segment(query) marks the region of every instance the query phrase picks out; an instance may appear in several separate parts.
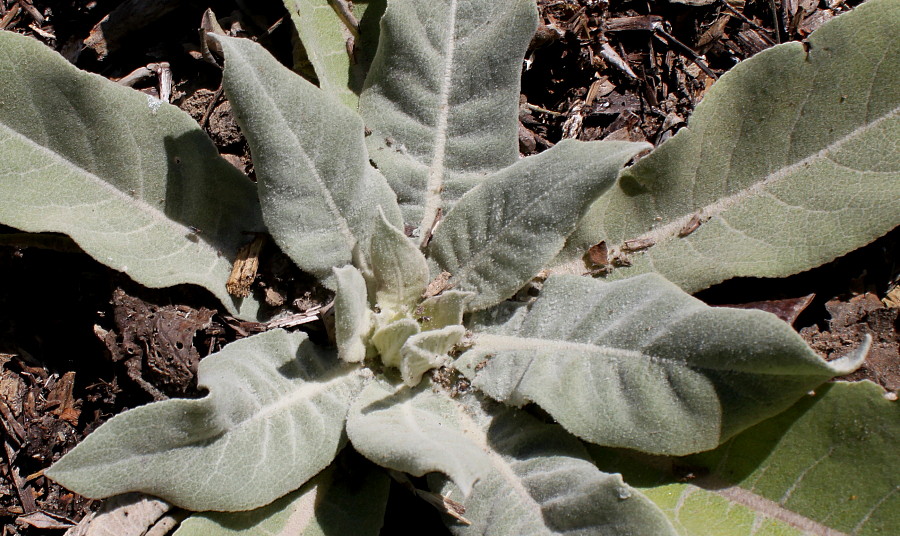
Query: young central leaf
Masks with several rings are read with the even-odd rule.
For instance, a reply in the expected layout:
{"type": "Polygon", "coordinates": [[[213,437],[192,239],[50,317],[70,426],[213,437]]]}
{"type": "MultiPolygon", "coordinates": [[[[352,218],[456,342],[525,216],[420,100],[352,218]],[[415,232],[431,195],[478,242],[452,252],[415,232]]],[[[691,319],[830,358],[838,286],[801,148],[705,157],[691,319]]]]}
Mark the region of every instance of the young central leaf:
{"type": "Polygon", "coordinates": [[[417,226],[421,236],[429,232],[437,217],[438,209],[448,210],[454,201],[488,174],[514,163],[518,159],[517,136],[517,112],[522,57],[536,27],[536,8],[534,0],[452,0],[437,2],[423,2],[419,0],[397,0],[390,3],[383,17],[381,38],[360,101],[360,113],[373,133],[367,140],[372,158],[388,179],[398,197],[406,223],[417,226]]]}
{"type": "Polygon", "coordinates": [[[335,313],[335,336],[338,349],[338,358],[348,362],[360,362],[366,357],[367,351],[366,346],[372,325],[372,313],[369,307],[366,285],[363,277],[355,267],[351,266],[333,269],[336,292],[334,305],[335,313]]]}
{"type": "Polygon", "coordinates": [[[461,342],[465,334],[465,328],[460,325],[451,325],[443,328],[424,332],[410,336],[401,348],[400,352],[401,356],[400,370],[402,378],[407,385],[414,386],[420,382],[424,373],[431,369],[449,364],[451,360],[448,354],[454,346],[461,342]]]}
{"type": "Polygon", "coordinates": [[[371,262],[375,285],[375,296],[377,304],[386,318],[393,321],[396,315],[409,314],[420,298],[428,282],[429,273],[426,259],[422,253],[405,234],[389,223],[382,215],[375,220],[371,249],[371,262]]]}

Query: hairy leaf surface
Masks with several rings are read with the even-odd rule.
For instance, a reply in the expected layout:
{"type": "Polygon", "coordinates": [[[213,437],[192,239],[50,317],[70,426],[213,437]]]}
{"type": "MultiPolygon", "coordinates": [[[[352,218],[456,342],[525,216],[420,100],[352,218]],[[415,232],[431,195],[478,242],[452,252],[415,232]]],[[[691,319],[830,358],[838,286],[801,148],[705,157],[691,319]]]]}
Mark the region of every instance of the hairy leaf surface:
{"type": "Polygon", "coordinates": [[[818,535],[833,534],[877,535],[889,533],[900,524],[900,452],[894,447],[900,439],[900,408],[896,401],[885,400],[883,389],[869,382],[849,383],[839,382],[818,388],[814,395],[805,397],[783,414],[750,428],[713,451],[675,460],[644,460],[627,451],[591,447],[591,452],[601,469],[614,467],[662,508],[682,536],[818,535]],[[674,467],[689,468],[692,477],[687,481],[669,470],[674,467]]]}
{"type": "Polygon", "coordinates": [[[415,388],[404,387],[395,388],[383,382],[370,382],[354,403],[348,416],[347,433],[355,449],[378,465],[419,476],[436,471],[446,474],[467,494],[475,481],[488,470],[485,446],[477,441],[477,426],[460,405],[441,392],[434,392],[429,381],[415,388]]]}
{"type": "Polygon", "coordinates": [[[548,151],[522,160],[491,176],[464,196],[440,224],[429,247],[429,254],[443,269],[452,275],[451,282],[455,289],[477,293],[468,306],[470,310],[484,309],[510,297],[556,256],[588,206],[612,184],[621,167],[637,153],[648,148],[647,144],[623,142],[586,142],[564,140],[548,151]]]}
{"type": "Polygon", "coordinates": [[[262,207],[270,233],[284,252],[301,268],[321,278],[331,276],[331,268],[350,264],[355,247],[363,248],[364,259],[374,219],[380,206],[391,224],[400,225],[399,210],[393,193],[381,175],[369,165],[363,137],[363,126],[358,116],[332,96],[322,91],[277,62],[260,46],[248,40],[216,36],[225,51],[226,63],[223,85],[253,153],[262,207]]]}
{"type": "Polygon", "coordinates": [[[384,325],[380,325],[376,317],[376,325],[371,339],[372,343],[379,353],[382,361],[385,365],[393,367],[399,367],[401,360],[400,350],[408,338],[415,334],[420,332],[420,325],[413,319],[407,317],[403,317],[384,325]]]}
{"type": "Polygon", "coordinates": [[[364,279],[359,270],[352,266],[333,269],[336,291],[334,304],[335,312],[335,335],[339,358],[348,362],[361,362],[365,357],[367,352],[366,347],[373,322],[372,314],[369,307],[366,284],[364,279]]]}
{"type": "Polygon", "coordinates": [[[403,381],[409,386],[415,386],[420,382],[423,374],[429,370],[449,364],[451,360],[448,354],[454,346],[461,342],[465,334],[465,328],[460,325],[451,325],[442,328],[419,333],[410,337],[401,348],[401,357],[400,370],[403,381]]]}
{"type": "MultiPolygon", "coordinates": [[[[460,497],[449,482],[439,488],[444,495],[450,495],[466,507],[465,517],[473,524],[468,526],[453,522],[450,526],[452,533],[460,535],[507,536],[584,535],[635,535],[674,536],[675,532],[660,510],[639,492],[623,482],[620,475],[600,472],[590,460],[582,444],[557,425],[543,424],[524,412],[495,406],[485,412],[471,403],[466,409],[477,431],[470,434],[487,450],[490,470],[474,486],[472,491],[460,497]]],[[[437,478],[432,478],[433,489],[440,485],[437,478]]]]}
{"type": "Polygon", "coordinates": [[[396,313],[406,313],[411,311],[423,292],[428,282],[429,270],[425,257],[412,241],[399,229],[390,224],[382,215],[374,221],[374,230],[371,247],[371,264],[375,282],[375,299],[381,310],[396,313]]]}
{"type": "Polygon", "coordinates": [[[547,280],[540,297],[531,307],[501,324],[476,326],[475,346],[461,357],[457,366],[491,397],[518,406],[533,400],[568,430],[589,442],[662,454],[685,454],[711,449],[747,427],[784,410],[806,392],[834,376],[854,370],[863,360],[868,343],[856,354],[827,364],[786,323],[765,312],[708,307],[657,275],[650,274],[611,284],[576,276],[554,276],[547,280]]]}
{"type": "Polygon", "coordinates": [[[618,185],[596,203],[573,238],[574,249],[582,251],[604,239],[613,256],[635,241],[654,244],[629,256],[633,266],[612,271],[614,279],[651,271],[658,272],[691,293],[734,276],[784,276],[812,268],[862,246],[900,224],[900,161],[897,157],[900,140],[900,63],[894,60],[900,53],[900,2],[873,0],[821,27],[809,36],[808,45],[794,42],[773,47],[740,64],[721,77],[699,104],[687,127],[623,174],[618,185]]]}
{"type": "Polygon", "coordinates": [[[196,514],[183,521],[173,536],[255,536],[263,534],[269,536],[339,536],[343,535],[364,536],[378,536],[388,498],[389,482],[386,474],[370,465],[354,464],[352,472],[339,469],[332,464],[299,489],[264,507],[252,511],[231,513],[209,512],[196,514]]]}
{"type": "Polygon", "coordinates": [[[423,316],[422,329],[427,330],[438,329],[454,325],[462,325],[463,317],[467,305],[476,295],[472,292],[467,292],[448,290],[424,300],[421,305],[421,312],[423,316]]]}
{"type": "Polygon", "coordinates": [[[357,0],[352,3],[352,12],[360,24],[360,36],[358,40],[341,20],[329,0],[283,0],[298,34],[306,57],[314,68],[320,87],[326,92],[335,95],[352,110],[358,109],[360,92],[378,40],[378,18],[383,11],[385,0],[357,0]]]}
{"type": "Polygon", "coordinates": [[[517,113],[522,58],[536,27],[536,7],[533,0],[449,0],[445,2],[423,2],[416,0],[391,1],[382,18],[381,38],[360,101],[360,112],[373,133],[367,140],[372,158],[388,179],[398,196],[406,223],[419,227],[420,234],[428,233],[440,207],[446,212],[453,202],[488,174],[514,163],[518,157],[517,134],[517,113]]]}
{"type": "Polygon", "coordinates": [[[100,498],[130,491],[142,491],[191,510],[245,510],[262,506],[297,488],[330,463],[343,444],[344,420],[352,399],[361,389],[367,377],[360,371],[353,372],[340,363],[334,354],[317,349],[303,333],[289,334],[279,329],[234,342],[218,353],[201,361],[197,385],[210,391],[204,399],[172,399],[132,409],[109,420],[45,472],[47,476],[87,497],[100,498]]]}
{"type": "Polygon", "coordinates": [[[246,231],[262,231],[262,218],[253,183],[219,156],[211,141],[188,115],[164,102],[79,70],[39,41],[10,32],[0,32],[0,143],[4,151],[0,163],[0,221],[28,232],[59,231],[72,237],[84,251],[103,264],[128,274],[132,279],[148,287],[163,287],[186,283],[200,285],[211,291],[230,311],[246,317],[255,316],[256,302],[231,298],[224,287],[238,250],[248,239],[246,231]]]}

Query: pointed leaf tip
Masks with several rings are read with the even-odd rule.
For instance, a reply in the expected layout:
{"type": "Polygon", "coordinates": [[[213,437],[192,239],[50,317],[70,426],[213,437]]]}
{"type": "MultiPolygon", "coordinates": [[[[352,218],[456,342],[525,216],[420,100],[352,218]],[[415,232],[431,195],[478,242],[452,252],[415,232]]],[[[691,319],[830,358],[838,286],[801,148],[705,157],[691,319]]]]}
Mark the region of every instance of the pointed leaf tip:
{"type": "Polygon", "coordinates": [[[846,355],[832,361],[828,362],[829,367],[831,368],[836,376],[841,376],[849,374],[857,370],[865,361],[867,357],[873,341],[872,334],[866,333],[864,339],[857,348],[846,355]]]}
{"type": "Polygon", "coordinates": [[[465,328],[460,325],[451,325],[440,329],[422,332],[411,336],[404,344],[400,351],[401,355],[400,371],[403,381],[409,386],[415,386],[421,381],[423,374],[432,369],[448,364],[451,360],[448,354],[463,338],[465,334],[465,328]]]}
{"type": "Polygon", "coordinates": [[[493,320],[484,314],[473,328],[475,345],[457,360],[457,367],[490,397],[512,404],[537,403],[572,433],[592,443],[629,448],[657,454],[687,454],[710,449],[749,426],[783,411],[801,396],[832,377],[859,365],[867,345],[836,365],[823,361],[790,326],[769,313],[706,306],[654,273],[611,283],[573,276],[550,276],[535,303],[506,319],[493,320]]]}
{"type": "Polygon", "coordinates": [[[380,209],[375,221],[371,244],[371,266],[374,279],[376,301],[382,312],[389,315],[410,313],[421,296],[429,279],[428,266],[425,257],[416,245],[399,229],[388,221],[380,209]]]}

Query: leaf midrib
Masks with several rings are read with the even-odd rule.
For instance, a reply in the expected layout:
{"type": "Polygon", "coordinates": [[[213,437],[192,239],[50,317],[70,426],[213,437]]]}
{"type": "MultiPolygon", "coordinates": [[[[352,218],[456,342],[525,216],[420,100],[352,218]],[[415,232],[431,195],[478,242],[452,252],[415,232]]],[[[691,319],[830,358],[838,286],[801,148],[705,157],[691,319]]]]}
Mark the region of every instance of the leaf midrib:
{"type": "Polygon", "coordinates": [[[451,0],[448,38],[444,48],[445,65],[442,75],[438,103],[438,115],[435,130],[434,148],[427,178],[425,201],[422,220],[419,225],[421,238],[427,237],[437,217],[437,212],[440,207],[445,169],[447,134],[447,128],[449,117],[449,100],[453,73],[456,36],[457,0],[451,0]]]}
{"type": "MultiPolygon", "coordinates": [[[[728,368],[719,368],[707,365],[694,364],[654,355],[650,355],[639,351],[606,346],[602,346],[590,343],[581,343],[559,339],[544,339],[533,337],[524,337],[511,335],[479,334],[474,337],[474,350],[479,350],[479,341],[486,343],[490,348],[481,347],[480,351],[486,354],[491,354],[495,357],[503,352],[532,351],[551,352],[556,355],[569,351],[574,352],[587,352],[610,358],[614,363],[620,362],[622,357],[643,360],[669,367],[683,368],[702,371],[732,371],[742,373],[747,372],[728,368]],[[548,344],[553,347],[548,349],[548,344]]],[[[753,374],[766,375],[766,371],[754,371],[753,374]]],[[[772,374],[778,376],[786,374],[780,370],[772,374]]]]}
{"type": "MultiPolygon", "coordinates": [[[[861,125],[831,143],[813,154],[794,163],[782,167],[768,174],[761,180],[690,213],[674,219],[669,223],[627,240],[649,240],[654,244],[647,252],[652,252],[653,247],[667,241],[679,238],[679,234],[694,216],[699,216],[704,222],[722,214],[739,203],[748,199],[759,195],[769,187],[784,179],[791,177],[794,171],[816,162],[827,159],[829,153],[838,150],[844,144],[874,128],[881,123],[895,117],[900,110],[899,106],[874,120],[861,125]]],[[[609,251],[610,258],[622,252],[625,240],[613,247],[609,251]]]]}
{"type": "MultiPolygon", "coordinates": [[[[523,504],[532,506],[533,510],[537,517],[542,517],[542,508],[540,504],[529,492],[511,465],[491,446],[491,442],[484,430],[459,403],[454,404],[455,412],[463,435],[471,439],[473,443],[487,455],[490,465],[494,468],[501,479],[507,482],[512,490],[520,497],[523,504]]],[[[477,481],[473,486],[477,486],[477,481]]]]}
{"type": "Polygon", "coordinates": [[[312,177],[319,188],[330,212],[337,222],[340,231],[346,240],[346,244],[351,251],[356,243],[356,238],[349,225],[347,220],[336,203],[313,160],[304,149],[297,134],[272,96],[267,85],[262,82],[258,72],[254,67],[247,64],[242,54],[235,54],[230,58],[233,62],[236,59],[244,64],[244,71],[249,71],[252,75],[257,87],[262,89],[254,94],[257,96],[262,95],[275,113],[283,126],[282,131],[288,132],[299,155],[310,170],[312,177]]]}
{"type": "MultiPolygon", "coordinates": [[[[110,467],[118,465],[123,465],[127,466],[135,461],[151,460],[161,454],[195,449],[200,444],[207,443],[211,446],[219,442],[218,449],[224,449],[236,433],[240,433],[242,428],[256,424],[262,421],[269,421],[273,414],[294,409],[293,407],[324,393],[333,393],[342,387],[342,383],[350,384],[358,372],[353,373],[339,373],[323,381],[311,381],[296,389],[289,395],[280,397],[272,403],[259,407],[255,413],[245,420],[234,423],[217,433],[194,440],[172,448],[167,447],[156,450],[147,451],[125,457],[111,464],[106,460],[98,460],[96,465],[82,467],[82,471],[94,471],[97,466],[110,467]]],[[[207,404],[215,411],[215,400],[211,398],[205,398],[196,400],[184,400],[188,403],[207,404]]],[[[225,392],[218,396],[231,396],[225,392]]],[[[270,423],[266,428],[272,428],[270,423]]]]}

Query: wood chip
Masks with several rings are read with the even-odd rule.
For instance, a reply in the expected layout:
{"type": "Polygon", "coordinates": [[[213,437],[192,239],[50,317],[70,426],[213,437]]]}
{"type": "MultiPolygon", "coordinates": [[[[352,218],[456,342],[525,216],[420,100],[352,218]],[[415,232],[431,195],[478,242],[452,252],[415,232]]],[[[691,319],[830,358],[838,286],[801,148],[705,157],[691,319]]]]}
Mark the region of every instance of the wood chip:
{"type": "Polygon", "coordinates": [[[600,243],[590,247],[587,254],[588,260],[593,266],[604,267],[609,265],[608,248],[605,241],[601,241],[600,243]]]}
{"type": "Polygon", "coordinates": [[[750,29],[749,29],[738,32],[734,39],[739,42],[742,48],[745,52],[744,54],[745,58],[749,57],[767,48],[770,46],[766,40],[762,38],[756,30],[750,29]]]}
{"type": "Polygon", "coordinates": [[[642,250],[649,248],[655,244],[655,240],[648,238],[640,238],[638,239],[626,240],[623,244],[621,248],[623,252],[634,252],[642,250]]]}
{"type": "Polygon", "coordinates": [[[55,518],[43,512],[38,511],[33,513],[17,517],[16,519],[17,523],[25,524],[38,529],[49,530],[56,530],[67,529],[73,526],[73,522],[68,520],[55,518]]]}
{"type": "Polygon", "coordinates": [[[49,393],[47,397],[47,407],[52,408],[51,413],[68,422],[73,425],[77,425],[80,414],[80,410],[75,407],[75,400],[73,394],[75,371],[69,371],[64,374],[49,393]]]}
{"type": "Polygon", "coordinates": [[[608,62],[617,68],[633,80],[639,80],[638,76],[633,71],[625,60],[607,43],[603,43],[599,54],[608,62]]]}
{"type": "Polygon", "coordinates": [[[130,534],[145,534],[148,529],[156,524],[172,507],[165,501],[137,493],[130,493],[111,498],[106,501],[100,511],[88,515],[64,535],[67,536],[84,536],[117,534],[121,535],[130,534]]]}
{"type": "Polygon", "coordinates": [[[731,18],[731,15],[726,14],[719,17],[698,39],[696,44],[697,48],[702,50],[705,47],[719,40],[724,34],[725,27],[731,18]]]}
{"type": "Polygon", "coordinates": [[[114,51],[130,36],[135,34],[139,30],[156,21],[182,4],[181,0],[125,0],[93,27],[88,37],[84,40],[84,44],[95,51],[99,59],[103,59],[110,53],[114,51]]]}
{"type": "Polygon", "coordinates": [[[33,23],[29,25],[29,28],[37,34],[46,39],[51,40],[56,40],[56,36],[52,33],[43,29],[33,23]]]}
{"type": "Polygon", "coordinates": [[[20,375],[5,368],[5,364],[15,356],[11,354],[0,354],[0,400],[6,403],[14,416],[21,414],[24,394],[26,390],[25,382],[20,375]]]}
{"type": "Polygon", "coordinates": [[[10,24],[13,20],[18,14],[21,8],[17,2],[6,13],[0,20],[0,30],[5,30],[10,24]]]}
{"type": "Polygon", "coordinates": [[[258,234],[253,241],[241,248],[236,259],[235,259],[232,272],[226,284],[227,291],[233,296],[242,298],[250,295],[250,288],[256,276],[259,266],[259,255],[265,240],[265,235],[258,234]]]}
{"type": "Polygon", "coordinates": [[[7,432],[7,435],[13,438],[18,443],[22,445],[26,438],[26,432],[22,425],[17,421],[8,405],[2,400],[0,400],[0,416],[2,416],[2,423],[7,432]]]}
{"type": "Polygon", "coordinates": [[[448,272],[442,272],[430,283],[429,283],[422,297],[426,299],[440,294],[446,290],[452,288],[452,284],[449,281],[452,275],[448,272]]]}
{"type": "Polygon", "coordinates": [[[270,321],[265,324],[265,329],[285,328],[292,327],[316,321],[320,319],[333,308],[334,302],[332,301],[327,304],[311,308],[303,312],[290,315],[270,321]]]}
{"type": "Polygon", "coordinates": [[[582,130],[584,115],[583,116],[584,103],[578,102],[572,107],[568,117],[562,126],[562,139],[577,139],[582,130]]]}
{"type": "Polygon", "coordinates": [[[15,487],[25,514],[30,514],[38,510],[33,492],[31,488],[26,486],[26,482],[21,478],[18,467],[14,463],[16,455],[8,441],[4,441],[4,446],[7,462],[6,467],[11,480],[15,487]]]}
{"type": "Polygon", "coordinates": [[[787,323],[793,325],[799,315],[805,310],[815,297],[814,293],[803,297],[783,299],[756,301],[739,304],[734,304],[716,305],[716,307],[724,307],[744,309],[756,309],[765,311],[774,314],[787,323]]]}
{"type": "Polygon", "coordinates": [[[799,25],[797,29],[798,33],[804,37],[807,36],[827,22],[836,16],[831,10],[819,10],[804,19],[799,25]]]}
{"type": "Polygon", "coordinates": [[[898,285],[889,290],[885,297],[882,301],[885,307],[891,308],[900,309],[900,285],[898,285]]]}
{"type": "Polygon", "coordinates": [[[613,18],[606,21],[604,27],[605,31],[630,31],[637,30],[652,31],[654,23],[660,23],[664,20],[661,16],[655,15],[644,15],[642,16],[634,16],[613,18]]]}
{"type": "Polygon", "coordinates": [[[683,238],[689,235],[698,229],[703,222],[699,213],[694,213],[691,217],[688,222],[684,225],[680,231],[679,230],[678,236],[683,238]]]}
{"type": "Polygon", "coordinates": [[[44,17],[37,8],[33,5],[31,0],[17,0],[17,4],[21,6],[31,17],[37,25],[43,25],[45,21],[44,17]]]}

